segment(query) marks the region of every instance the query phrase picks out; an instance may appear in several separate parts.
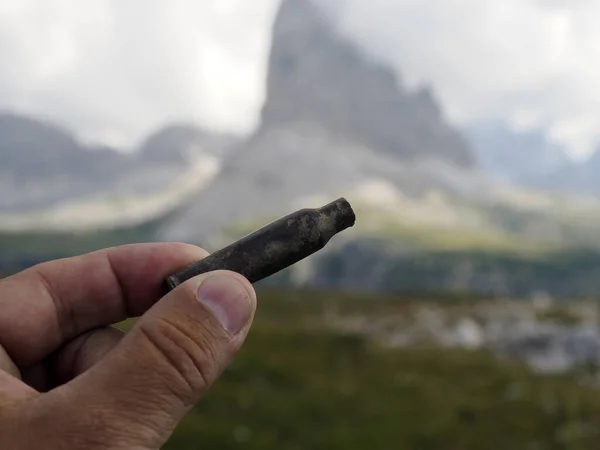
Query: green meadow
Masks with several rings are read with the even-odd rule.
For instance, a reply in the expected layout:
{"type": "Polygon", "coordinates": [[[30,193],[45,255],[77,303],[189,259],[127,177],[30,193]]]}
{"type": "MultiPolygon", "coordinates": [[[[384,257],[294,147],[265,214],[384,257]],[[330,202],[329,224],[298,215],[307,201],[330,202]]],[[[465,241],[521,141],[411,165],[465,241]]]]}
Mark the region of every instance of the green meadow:
{"type": "MultiPolygon", "coordinates": [[[[590,450],[600,448],[600,391],[584,383],[576,374],[547,376],[535,374],[519,363],[499,360],[484,352],[423,347],[395,349],[383,347],[361,335],[339,333],[329,327],[326,318],[331,310],[339,314],[399,314],[411,302],[428,300],[321,293],[260,290],[259,309],[254,327],[241,353],[205,398],[186,416],[164,450],[219,449],[311,449],[508,450],[523,449],[590,450]]],[[[471,300],[454,299],[448,300],[453,307],[468,308],[471,300]]]]}

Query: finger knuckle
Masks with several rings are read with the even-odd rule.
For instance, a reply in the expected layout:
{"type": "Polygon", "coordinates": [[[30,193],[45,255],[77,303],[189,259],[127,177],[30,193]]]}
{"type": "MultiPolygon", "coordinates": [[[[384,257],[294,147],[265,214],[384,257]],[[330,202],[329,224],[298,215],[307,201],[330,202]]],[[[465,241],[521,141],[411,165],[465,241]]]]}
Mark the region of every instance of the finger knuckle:
{"type": "Polygon", "coordinates": [[[140,330],[145,337],[159,361],[157,366],[164,367],[167,385],[180,400],[187,404],[203,393],[212,383],[216,376],[219,364],[218,354],[215,349],[216,338],[212,336],[209,330],[205,330],[190,332],[187,327],[173,320],[158,318],[140,326],[140,330]]]}

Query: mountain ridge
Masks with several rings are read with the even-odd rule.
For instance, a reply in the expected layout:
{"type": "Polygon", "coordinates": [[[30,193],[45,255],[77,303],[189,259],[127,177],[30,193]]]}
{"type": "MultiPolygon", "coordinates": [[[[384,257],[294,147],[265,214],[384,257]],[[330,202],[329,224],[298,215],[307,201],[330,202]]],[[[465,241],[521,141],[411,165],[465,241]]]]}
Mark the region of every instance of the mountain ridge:
{"type": "Polygon", "coordinates": [[[189,171],[193,171],[197,158],[205,154],[221,159],[235,142],[235,138],[207,132],[197,125],[178,123],[167,125],[149,136],[130,154],[107,147],[89,147],[77,141],[74,134],[50,121],[5,111],[0,117],[0,216],[32,214],[75,203],[96,202],[99,198],[136,197],[160,193],[174,184],[189,171]]]}
{"type": "MultiPolygon", "coordinates": [[[[483,231],[511,233],[527,239],[570,239],[579,233],[587,239],[600,219],[600,205],[596,202],[585,203],[517,188],[491,180],[486,173],[471,162],[474,158],[458,130],[450,129],[434,96],[429,90],[409,92],[401,86],[394,71],[372,61],[339,36],[309,0],[285,0],[275,21],[267,90],[262,122],[254,134],[242,141],[222,137],[185,123],[173,124],[150,136],[140,145],[141,151],[115,164],[119,176],[84,200],[91,202],[87,227],[93,226],[93,214],[99,214],[97,223],[105,223],[109,204],[101,202],[108,195],[116,195],[134,203],[142,198],[164,198],[162,191],[183,192],[173,188],[181,177],[194,177],[189,158],[193,155],[210,155],[214,169],[206,179],[198,178],[195,191],[185,188],[185,194],[168,197],[168,203],[185,202],[185,206],[163,223],[157,239],[203,242],[214,238],[223,227],[282,214],[294,207],[312,206],[315,198],[347,196],[367,201],[378,209],[369,211],[369,216],[393,226],[453,228],[473,233],[483,231]],[[292,67],[284,63],[287,57],[293,57],[292,67]],[[381,128],[382,117],[392,121],[381,128]],[[397,148],[386,144],[398,141],[397,148]],[[360,89],[362,79],[367,89],[360,89]],[[356,107],[366,105],[366,112],[356,107]]],[[[64,217],[63,223],[70,224],[74,203],[70,200],[50,222],[57,228],[56,217],[64,217]]],[[[36,224],[22,216],[5,219],[6,223],[36,224]]],[[[36,216],[40,227],[46,223],[41,214],[36,216]]],[[[44,209],[49,215],[56,204],[44,209]]],[[[157,211],[149,203],[147,211],[157,211]]]]}
{"type": "Polygon", "coordinates": [[[447,123],[431,90],[425,88],[412,93],[402,86],[396,72],[385,65],[375,62],[354,45],[339,35],[326,17],[311,0],[283,0],[273,27],[273,42],[270,54],[267,84],[267,98],[262,110],[263,129],[269,125],[279,127],[298,122],[316,122],[328,128],[334,134],[339,134],[379,152],[388,153],[404,159],[412,159],[433,155],[463,167],[474,167],[475,163],[472,153],[462,135],[447,123]]]}
{"type": "Polygon", "coordinates": [[[463,127],[463,131],[481,164],[482,168],[493,178],[524,187],[556,194],[569,195],[576,197],[588,197],[600,199],[600,182],[597,175],[600,171],[600,151],[596,150],[590,157],[582,161],[575,160],[569,156],[566,147],[549,141],[542,129],[524,130],[515,130],[506,123],[498,121],[487,121],[473,123],[463,127]]]}

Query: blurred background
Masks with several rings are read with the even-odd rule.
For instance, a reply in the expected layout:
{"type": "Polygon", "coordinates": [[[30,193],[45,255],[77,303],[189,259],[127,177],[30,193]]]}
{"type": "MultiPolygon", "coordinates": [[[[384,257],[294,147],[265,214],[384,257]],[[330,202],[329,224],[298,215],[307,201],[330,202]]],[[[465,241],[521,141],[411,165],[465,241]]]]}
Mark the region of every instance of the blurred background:
{"type": "Polygon", "coordinates": [[[295,208],[317,207],[344,195],[357,212],[357,226],[335,238],[325,250],[260,284],[257,323],[243,351],[211,393],[187,416],[165,449],[488,449],[593,449],[600,447],[600,343],[598,301],[600,290],[600,80],[599,2],[548,0],[213,0],[142,1],[0,0],[0,277],[41,262],[125,243],[174,240],[193,243],[213,251],[295,208]]]}

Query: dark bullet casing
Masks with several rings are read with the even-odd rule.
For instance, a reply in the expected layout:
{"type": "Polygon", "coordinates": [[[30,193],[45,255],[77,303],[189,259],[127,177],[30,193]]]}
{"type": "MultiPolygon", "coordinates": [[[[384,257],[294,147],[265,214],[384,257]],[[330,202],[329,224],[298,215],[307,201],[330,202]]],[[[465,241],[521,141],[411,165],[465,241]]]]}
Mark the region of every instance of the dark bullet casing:
{"type": "Polygon", "coordinates": [[[321,208],[300,210],[263,227],[166,279],[166,285],[168,292],[189,279],[201,274],[217,270],[228,270],[242,274],[253,284],[292,265],[323,248],[334,235],[354,225],[355,215],[350,204],[343,197],[321,208]]]}

